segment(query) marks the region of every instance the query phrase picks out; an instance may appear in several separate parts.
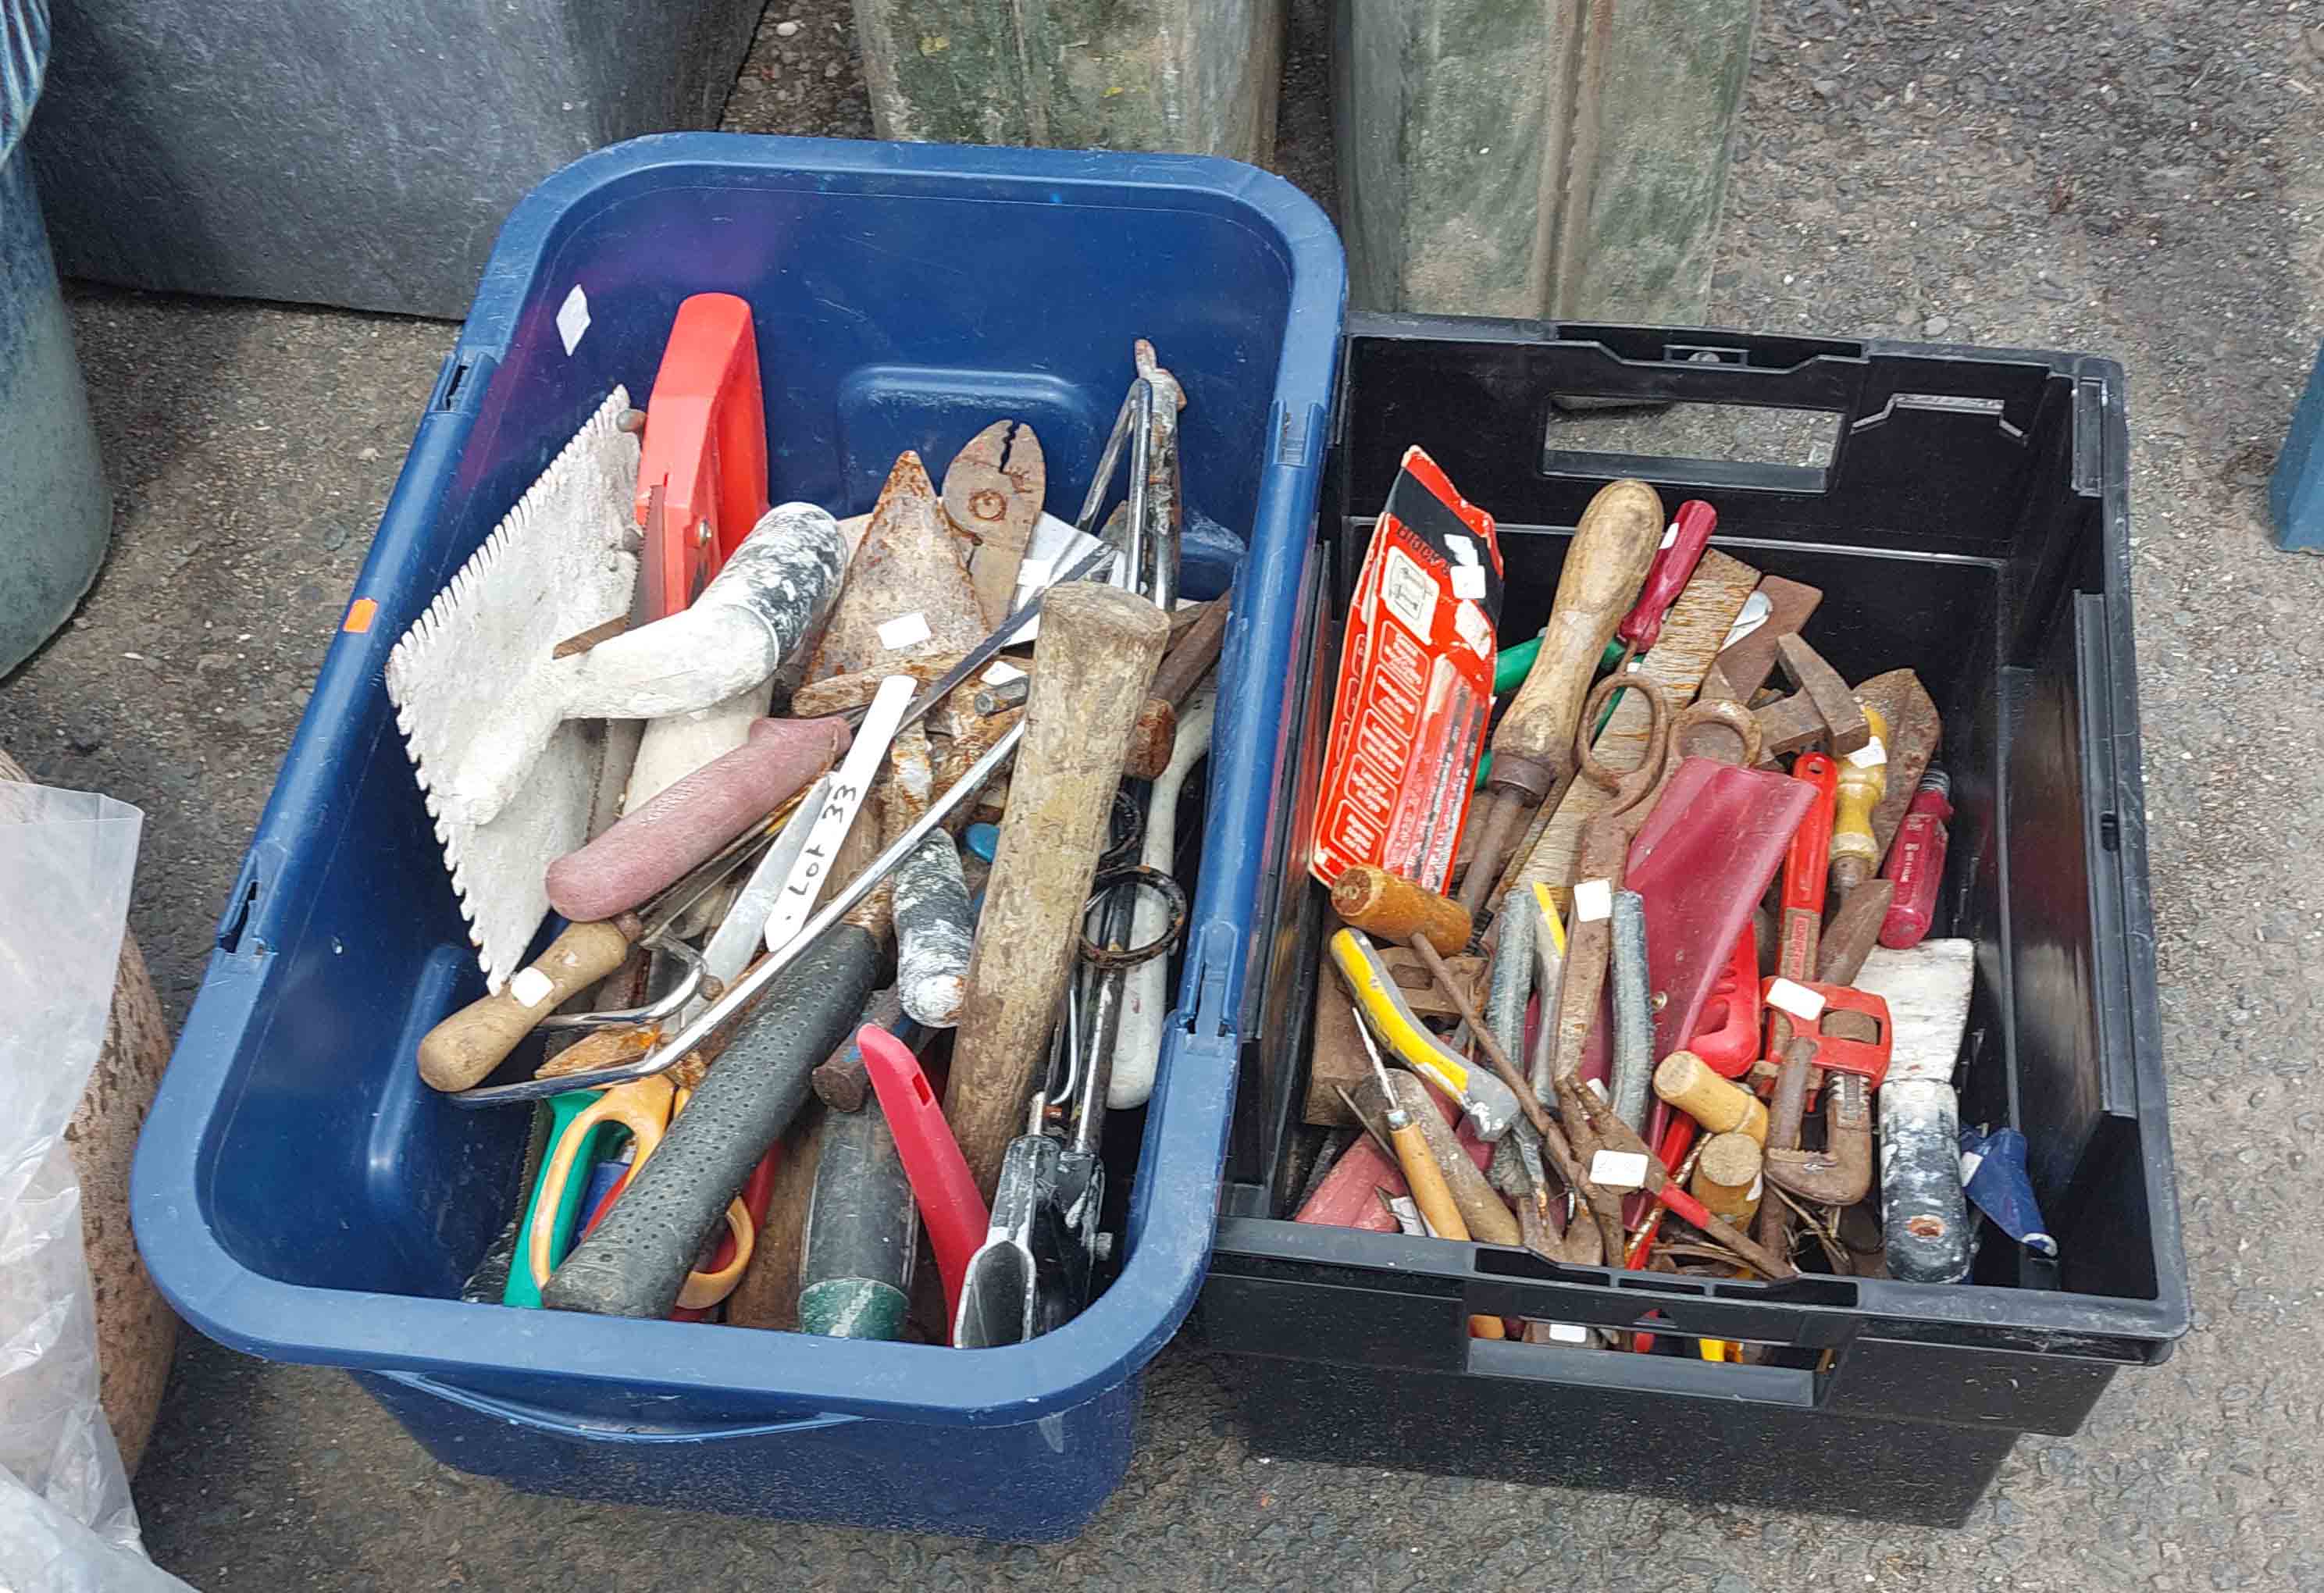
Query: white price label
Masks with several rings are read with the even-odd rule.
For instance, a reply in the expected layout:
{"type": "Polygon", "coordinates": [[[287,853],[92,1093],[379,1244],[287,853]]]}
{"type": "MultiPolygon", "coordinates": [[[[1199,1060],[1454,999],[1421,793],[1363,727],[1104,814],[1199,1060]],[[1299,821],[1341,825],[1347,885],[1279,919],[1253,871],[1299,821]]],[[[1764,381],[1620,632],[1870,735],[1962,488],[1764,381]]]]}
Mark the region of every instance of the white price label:
{"type": "Polygon", "coordinates": [[[1804,1022],[1812,1023],[1821,1017],[1827,1005],[1823,996],[1787,978],[1777,978],[1771,982],[1764,999],[1766,1005],[1775,1007],[1804,1022]]]}
{"type": "Polygon", "coordinates": [[[879,624],[877,630],[882,647],[887,650],[899,650],[927,642],[932,636],[932,630],[923,612],[914,611],[879,624]]]}
{"type": "Polygon", "coordinates": [[[1623,1191],[1643,1188],[1646,1180],[1647,1157],[1644,1153],[1607,1150],[1601,1149],[1592,1158],[1590,1175],[1591,1182],[1606,1188],[1623,1191]]]}

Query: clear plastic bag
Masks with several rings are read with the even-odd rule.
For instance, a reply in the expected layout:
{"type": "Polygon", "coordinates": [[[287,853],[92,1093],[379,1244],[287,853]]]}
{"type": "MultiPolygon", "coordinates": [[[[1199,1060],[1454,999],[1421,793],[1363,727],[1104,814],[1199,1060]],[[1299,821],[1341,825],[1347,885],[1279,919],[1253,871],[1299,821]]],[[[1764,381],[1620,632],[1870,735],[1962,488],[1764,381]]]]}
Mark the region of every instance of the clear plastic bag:
{"type": "Polygon", "coordinates": [[[78,1176],[63,1135],[103,1046],[142,823],[139,810],[96,794],[0,782],[0,1588],[183,1588],[143,1560],[128,1482],[100,1404],[94,1296],[83,1251],[78,1176]]]}

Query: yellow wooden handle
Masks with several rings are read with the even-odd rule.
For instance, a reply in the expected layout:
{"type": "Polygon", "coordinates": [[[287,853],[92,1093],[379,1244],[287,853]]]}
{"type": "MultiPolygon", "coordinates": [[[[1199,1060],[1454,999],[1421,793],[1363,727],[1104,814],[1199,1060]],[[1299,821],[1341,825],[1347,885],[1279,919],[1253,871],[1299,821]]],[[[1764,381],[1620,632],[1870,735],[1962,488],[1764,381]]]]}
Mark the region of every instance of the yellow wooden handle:
{"type": "Polygon", "coordinates": [[[1376,937],[1401,943],[1424,934],[1441,956],[1459,955],[1465,948],[1472,932],[1471,915],[1457,903],[1372,864],[1353,864],[1343,870],[1330,889],[1333,910],[1347,924],[1376,937]]]}
{"type": "Polygon", "coordinates": [[[511,978],[502,990],[483,998],[440,1021],[418,1045],[418,1065],[424,1082],[446,1091],[470,1089],[492,1073],[540,1022],[563,1002],[613,972],[628,956],[632,935],[611,921],[574,924],[557,938],[536,962],[511,978]]]}
{"type": "Polygon", "coordinates": [[[1467,1242],[1471,1236],[1455,1204],[1443,1174],[1417,1127],[1409,1123],[1391,1131],[1391,1138],[1410,1193],[1422,1216],[1440,1238],[1467,1242]]]}
{"type": "MultiPolygon", "coordinates": [[[[1858,764],[1845,757],[1840,761],[1834,812],[1834,825],[1830,856],[1834,864],[1847,858],[1877,866],[1880,857],[1872,825],[1872,815],[1886,792],[1886,763],[1858,764]]],[[[1863,710],[1873,738],[1867,747],[1886,749],[1887,727],[1879,711],[1868,705],[1863,710]]]]}
{"type": "Polygon", "coordinates": [[[1625,479],[1603,487],[1587,505],[1566,552],[1551,614],[1541,634],[1541,649],[1494,737],[1491,783],[1523,789],[1533,802],[1574,770],[1574,732],[1601,653],[1640,591],[1666,526],[1660,496],[1644,482],[1625,479]]]}
{"type": "Polygon", "coordinates": [[[1652,1081],[1655,1095],[1686,1113],[1713,1135],[1738,1131],[1764,1145],[1769,1118],[1765,1105],[1755,1095],[1723,1078],[1691,1051],[1674,1051],[1657,1066],[1652,1081]]]}
{"type": "Polygon", "coordinates": [[[1743,1133],[1721,1133],[1705,1143],[1690,1183],[1690,1192],[1711,1213],[1733,1223],[1746,1223],[1757,1214],[1763,1193],[1763,1155],[1759,1144],[1743,1133]]]}

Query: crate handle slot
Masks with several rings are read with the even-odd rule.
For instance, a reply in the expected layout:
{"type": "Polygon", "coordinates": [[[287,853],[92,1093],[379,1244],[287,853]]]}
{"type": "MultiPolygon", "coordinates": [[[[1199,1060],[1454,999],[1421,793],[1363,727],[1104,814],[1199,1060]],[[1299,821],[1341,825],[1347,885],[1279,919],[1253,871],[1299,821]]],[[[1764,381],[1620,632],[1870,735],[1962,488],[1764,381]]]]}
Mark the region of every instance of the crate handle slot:
{"type": "Polygon", "coordinates": [[[1843,1342],[1853,1331],[1849,1315],[1859,1306],[1858,1288],[1849,1279],[1804,1275],[1779,1284],[1716,1282],[1556,1264],[1524,1249],[1477,1245],[1464,1290],[1464,1308],[1471,1312],[1583,1323],[1605,1328],[1658,1331],[1648,1311],[1665,1312],[1662,1331],[1808,1348],[1831,1348],[1843,1342]]]}
{"type": "Polygon", "coordinates": [[[1545,1382],[1561,1387],[1582,1384],[1600,1391],[1625,1391],[1662,1399],[1674,1395],[1808,1410],[1816,1405],[1819,1374],[1806,1369],[1707,1362],[1672,1357],[1637,1355],[1593,1348],[1471,1340],[1467,1370],[1482,1377],[1545,1382]]]}
{"type": "Polygon", "coordinates": [[[606,1420],[585,1420],[545,1407],[463,1388],[445,1380],[417,1374],[382,1370],[371,1375],[476,1413],[557,1438],[594,1444],[688,1444],[780,1436],[812,1432],[857,1422],[862,1418],[838,1413],[820,1413],[798,1418],[759,1423],[641,1423],[606,1420]]]}

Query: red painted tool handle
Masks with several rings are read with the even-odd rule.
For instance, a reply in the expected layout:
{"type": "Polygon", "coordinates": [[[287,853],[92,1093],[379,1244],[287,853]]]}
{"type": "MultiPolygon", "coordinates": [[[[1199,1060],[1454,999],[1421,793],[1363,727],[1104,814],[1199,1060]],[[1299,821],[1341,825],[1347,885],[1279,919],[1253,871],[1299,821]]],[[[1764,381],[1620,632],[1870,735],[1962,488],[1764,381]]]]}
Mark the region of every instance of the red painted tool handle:
{"type": "Polygon", "coordinates": [[[857,1032],[857,1042],[882,1112],[886,1115],[934,1251],[946,1297],[948,1322],[957,1320],[960,1297],[969,1261],[986,1237],[991,1217],[935,1094],[911,1050],[886,1030],[867,1024],[857,1032]]]}
{"type": "Polygon", "coordinates": [[[1949,843],[1947,823],[1953,811],[1942,793],[1924,788],[1915,796],[1897,832],[1889,852],[1885,875],[1895,884],[1894,898],[1879,932],[1882,945],[1904,951],[1917,945],[1932,927],[1949,843]]]}
{"type": "Polygon", "coordinates": [[[847,742],[846,726],[837,718],[806,720],[761,718],[751,725],[748,742],[680,779],[581,848],[552,861],[546,873],[550,905],[569,919],[592,922],[634,908],[707,859],[827,768],[847,742]]]}
{"type": "Polygon", "coordinates": [[[1689,500],[1676,511],[1670,539],[1657,551],[1637,603],[1617,630],[1618,638],[1641,653],[1655,646],[1670,607],[1691,579],[1717,523],[1717,514],[1711,505],[1700,500],[1689,500]]]}
{"type": "Polygon", "coordinates": [[[1803,981],[1813,978],[1815,940],[1821,930],[1838,777],[1838,762],[1821,752],[1806,752],[1795,759],[1791,777],[1810,785],[1815,796],[1796,832],[1785,860],[1781,898],[1783,916],[1778,969],[1786,977],[1803,981]]]}
{"type": "Polygon", "coordinates": [[[1815,796],[1796,833],[1785,860],[1782,902],[1786,910],[1796,908],[1821,912],[1825,895],[1825,874],[1828,864],[1838,777],[1837,760],[1821,752],[1802,753],[1794,763],[1793,778],[1810,785],[1815,796]]]}
{"type": "Polygon", "coordinates": [[[1707,1209],[1692,1196],[1673,1184],[1666,1185],[1656,1192],[1656,1199],[1682,1220],[1707,1230],[1710,1227],[1710,1214],[1707,1209]]]}

